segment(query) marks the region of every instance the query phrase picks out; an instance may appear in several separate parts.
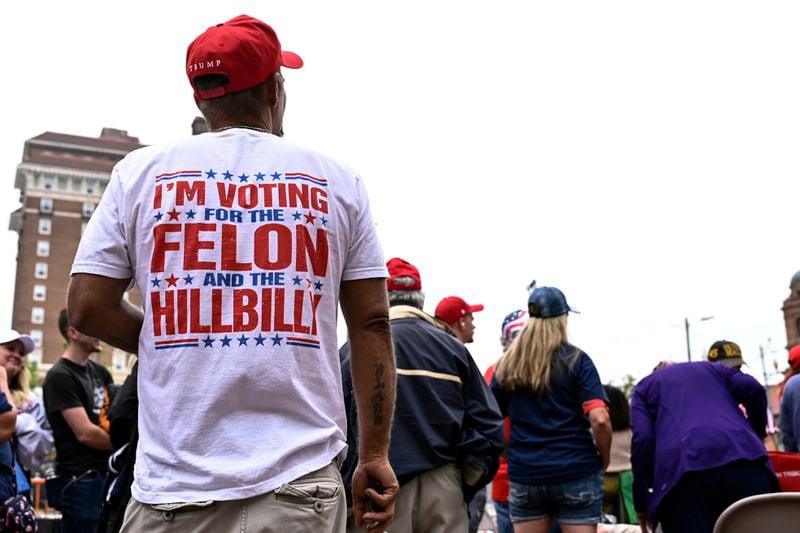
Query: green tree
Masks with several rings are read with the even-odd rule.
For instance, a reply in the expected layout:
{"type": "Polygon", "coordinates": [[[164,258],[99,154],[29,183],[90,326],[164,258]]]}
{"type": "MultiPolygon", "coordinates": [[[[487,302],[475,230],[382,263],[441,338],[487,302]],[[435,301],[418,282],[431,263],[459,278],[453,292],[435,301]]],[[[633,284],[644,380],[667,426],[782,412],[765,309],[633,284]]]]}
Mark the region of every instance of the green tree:
{"type": "Polygon", "coordinates": [[[630,399],[632,395],[633,389],[637,383],[637,379],[631,374],[626,374],[622,379],[622,383],[619,387],[625,394],[628,399],[630,399]]]}
{"type": "Polygon", "coordinates": [[[27,360],[26,365],[30,373],[30,381],[29,385],[31,389],[36,388],[39,384],[39,380],[38,365],[35,361],[27,360]]]}

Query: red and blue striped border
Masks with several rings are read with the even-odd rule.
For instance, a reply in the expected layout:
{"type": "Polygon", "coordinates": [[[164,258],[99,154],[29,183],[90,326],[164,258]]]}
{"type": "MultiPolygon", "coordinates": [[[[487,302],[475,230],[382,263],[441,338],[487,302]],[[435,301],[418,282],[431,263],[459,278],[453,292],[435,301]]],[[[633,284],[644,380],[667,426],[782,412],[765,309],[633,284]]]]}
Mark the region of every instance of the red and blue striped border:
{"type": "Polygon", "coordinates": [[[161,341],[156,341],[154,344],[156,350],[160,350],[176,348],[191,347],[199,347],[199,339],[195,338],[193,339],[177,339],[161,341]]]}
{"type": "Polygon", "coordinates": [[[311,339],[307,339],[295,337],[286,337],[286,344],[288,345],[306,347],[320,349],[320,342],[316,340],[311,339]]]}
{"type": "Polygon", "coordinates": [[[288,172],[284,174],[287,181],[292,180],[292,181],[299,180],[310,182],[318,185],[326,187],[328,183],[327,179],[315,177],[308,174],[297,172],[288,172]]]}
{"type": "Polygon", "coordinates": [[[202,171],[198,170],[184,170],[175,172],[156,175],[155,182],[161,182],[181,178],[198,178],[202,177],[202,171]]]}

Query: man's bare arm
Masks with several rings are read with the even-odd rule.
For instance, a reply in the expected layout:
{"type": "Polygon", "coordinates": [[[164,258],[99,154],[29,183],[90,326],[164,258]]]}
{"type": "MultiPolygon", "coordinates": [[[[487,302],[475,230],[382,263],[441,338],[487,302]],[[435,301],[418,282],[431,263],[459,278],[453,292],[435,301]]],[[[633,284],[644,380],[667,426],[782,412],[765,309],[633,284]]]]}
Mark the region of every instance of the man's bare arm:
{"type": "Polygon", "coordinates": [[[68,318],[71,325],[84,334],[97,338],[111,345],[130,353],[138,353],[138,341],[143,321],[143,313],[124,299],[124,294],[130,282],[129,279],[116,279],[90,274],[74,274],[71,279],[67,301],[68,318]]]}
{"type": "Polygon", "coordinates": [[[83,407],[73,407],[60,411],[78,441],[88,447],[100,450],[111,450],[112,448],[109,434],[99,426],[92,423],[83,407]]]}
{"type": "Polygon", "coordinates": [[[389,438],[394,411],[396,380],[395,363],[389,322],[388,301],[384,278],[342,282],[340,300],[343,314],[348,327],[351,359],[351,373],[358,414],[358,442],[359,462],[354,473],[352,484],[354,516],[357,528],[367,522],[370,533],[383,531],[394,516],[394,503],[399,486],[388,460],[389,438]]]}

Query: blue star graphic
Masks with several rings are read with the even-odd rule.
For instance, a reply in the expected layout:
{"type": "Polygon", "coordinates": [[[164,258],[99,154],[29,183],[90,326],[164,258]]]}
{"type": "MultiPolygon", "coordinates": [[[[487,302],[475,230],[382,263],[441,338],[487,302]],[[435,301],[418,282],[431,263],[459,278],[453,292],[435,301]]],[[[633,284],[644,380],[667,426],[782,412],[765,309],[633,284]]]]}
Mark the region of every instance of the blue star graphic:
{"type": "Polygon", "coordinates": [[[223,175],[225,180],[232,180],[233,174],[226,170],[226,171],[223,175]]]}
{"type": "Polygon", "coordinates": [[[256,341],[256,345],[260,345],[262,346],[264,345],[264,341],[268,338],[262,336],[259,332],[259,335],[253,339],[256,341]]]}
{"type": "Polygon", "coordinates": [[[229,347],[230,345],[230,343],[233,339],[228,338],[226,334],[224,337],[219,340],[222,342],[222,347],[229,347]]]}
{"type": "Polygon", "coordinates": [[[239,346],[245,345],[246,347],[248,339],[249,338],[245,337],[243,334],[237,339],[239,343],[239,346]]]}
{"type": "Polygon", "coordinates": [[[294,212],[292,216],[293,216],[293,220],[300,220],[302,216],[303,215],[299,212],[294,212]]]}
{"type": "Polygon", "coordinates": [[[278,180],[280,180],[281,173],[277,172],[272,173],[271,176],[273,179],[273,181],[278,180]]]}
{"type": "Polygon", "coordinates": [[[208,170],[210,171],[206,171],[207,176],[206,179],[215,179],[216,174],[213,170],[213,169],[208,170]]]}
{"type": "Polygon", "coordinates": [[[194,217],[196,213],[191,209],[187,211],[186,212],[186,218],[189,219],[194,219],[194,217]]]}
{"type": "Polygon", "coordinates": [[[265,174],[258,172],[259,173],[255,174],[256,181],[263,181],[265,176],[265,174]]]}
{"type": "Polygon", "coordinates": [[[160,211],[158,214],[153,217],[158,221],[162,221],[161,220],[163,216],[163,215],[160,211]]]}
{"type": "Polygon", "coordinates": [[[323,226],[326,226],[328,221],[327,220],[326,218],[322,217],[320,219],[323,226]]]}
{"type": "Polygon", "coordinates": [[[242,175],[238,176],[240,180],[240,182],[247,182],[249,176],[243,173],[242,175]]]}
{"type": "Polygon", "coordinates": [[[298,287],[301,283],[301,279],[299,276],[295,276],[292,280],[294,285],[298,285],[298,287]]]}
{"type": "Polygon", "coordinates": [[[186,285],[191,285],[193,281],[194,278],[191,275],[187,274],[187,276],[183,278],[183,282],[184,281],[186,285]]]}
{"type": "Polygon", "coordinates": [[[322,282],[318,281],[314,283],[315,290],[321,291],[323,284],[322,282]]]}
{"type": "Polygon", "coordinates": [[[208,336],[204,339],[202,339],[204,343],[204,348],[207,347],[213,347],[213,344],[214,340],[209,336],[211,335],[206,335],[208,336]]]}
{"type": "Polygon", "coordinates": [[[156,277],[157,278],[152,279],[151,282],[153,285],[153,287],[160,287],[160,282],[161,280],[156,277]]]}
{"type": "Polygon", "coordinates": [[[281,345],[281,341],[284,339],[281,337],[276,333],[277,334],[273,337],[269,339],[272,340],[273,344],[272,343],[273,346],[277,345],[281,345]]]}

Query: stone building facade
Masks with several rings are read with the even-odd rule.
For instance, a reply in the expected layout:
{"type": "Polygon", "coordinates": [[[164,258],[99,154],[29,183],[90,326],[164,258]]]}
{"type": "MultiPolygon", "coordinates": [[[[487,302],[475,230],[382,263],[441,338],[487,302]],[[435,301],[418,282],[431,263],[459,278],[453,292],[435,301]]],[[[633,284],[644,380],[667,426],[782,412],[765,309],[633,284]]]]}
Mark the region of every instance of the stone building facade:
{"type": "Polygon", "coordinates": [[[800,344],[800,270],[792,278],[790,282],[790,294],[783,304],[783,309],[787,338],[787,349],[791,349],[795,345],[800,344]]]}

